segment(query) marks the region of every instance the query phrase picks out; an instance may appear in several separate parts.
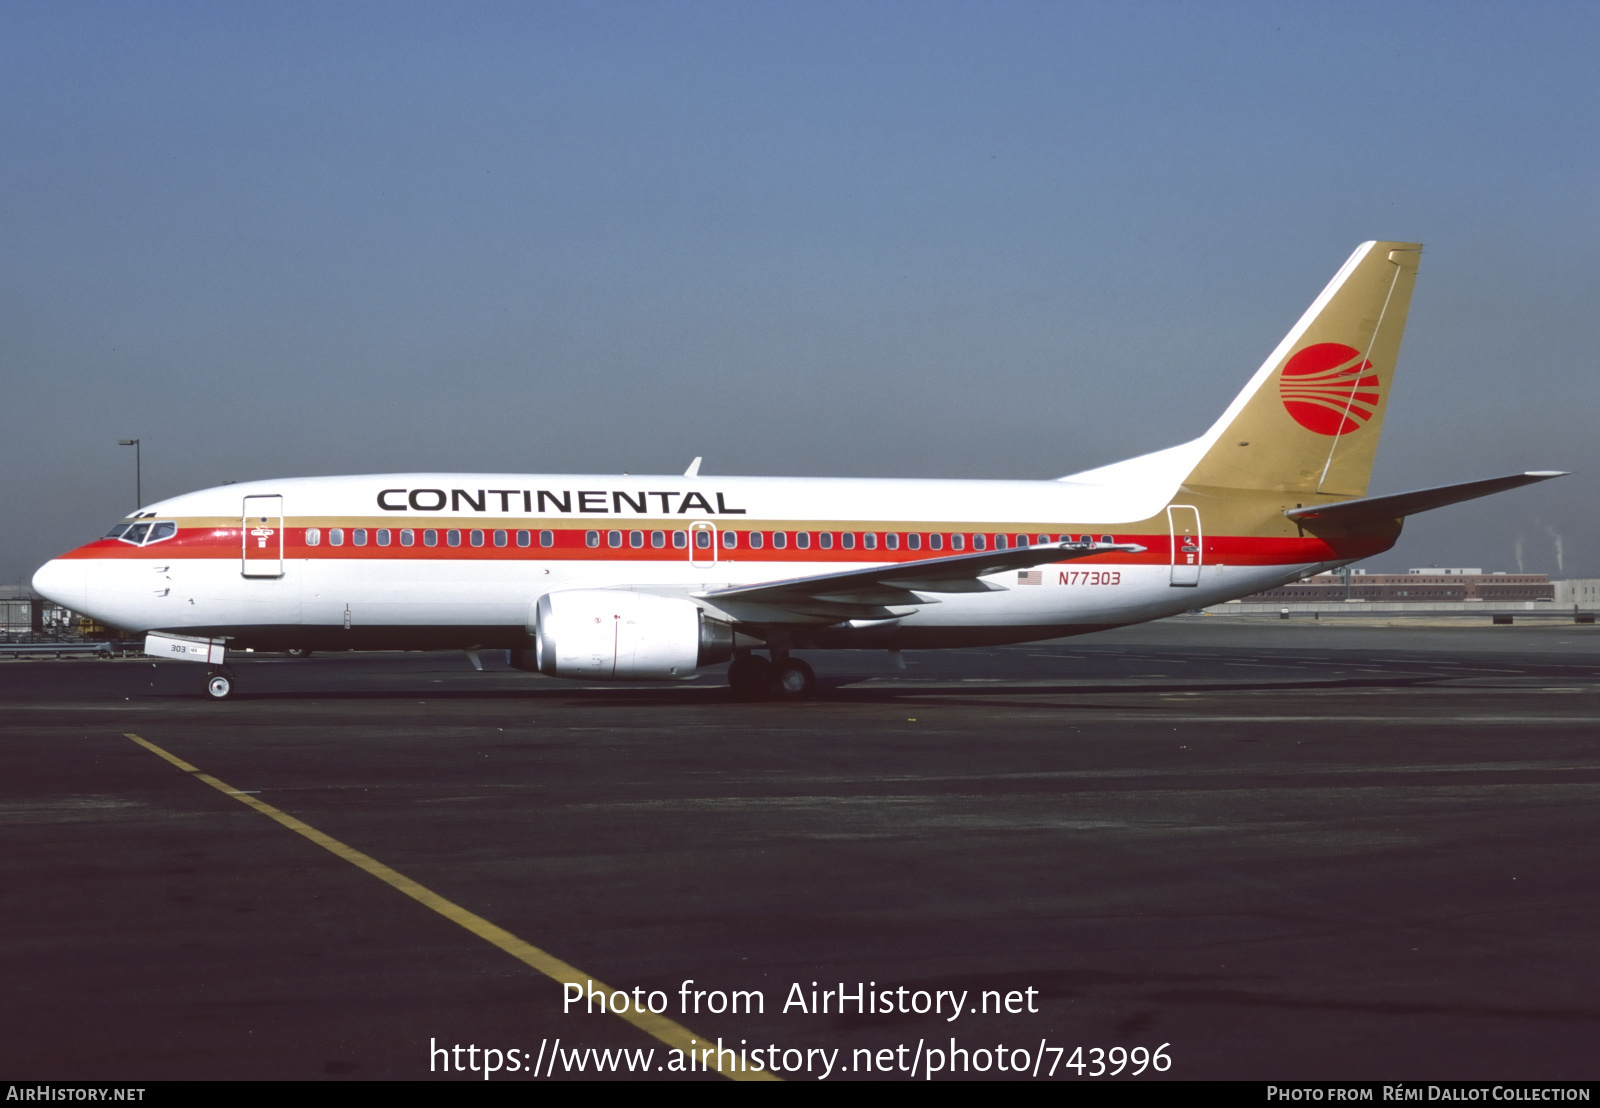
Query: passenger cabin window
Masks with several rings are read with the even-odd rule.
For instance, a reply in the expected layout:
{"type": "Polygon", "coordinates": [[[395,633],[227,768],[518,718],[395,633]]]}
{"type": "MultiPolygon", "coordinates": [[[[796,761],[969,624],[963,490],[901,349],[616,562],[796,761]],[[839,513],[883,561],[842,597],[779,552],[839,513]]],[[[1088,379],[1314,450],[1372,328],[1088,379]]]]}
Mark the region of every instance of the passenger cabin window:
{"type": "Polygon", "coordinates": [[[554,545],[554,538],[553,531],[549,530],[541,530],[540,535],[540,546],[547,548],[554,545]]]}
{"type": "Polygon", "coordinates": [[[999,550],[1007,549],[1007,540],[1005,535],[997,533],[994,537],[994,549],[999,550]]]}
{"type": "Polygon", "coordinates": [[[304,542],[307,547],[314,547],[320,545],[321,537],[320,529],[316,528],[306,528],[304,532],[304,542]]]}
{"type": "Polygon", "coordinates": [[[856,537],[854,533],[843,533],[840,538],[841,542],[841,547],[848,550],[856,548],[856,537]]]}
{"type": "Polygon", "coordinates": [[[607,538],[608,546],[612,548],[621,548],[623,541],[622,531],[618,530],[612,530],[607,533],[607,538]]]}
{"type": "Polygon", "coordinates": [[[506,530],[502,529],[496,529],[493,533],[495,547],[505,547],[508,543],[508,534],[506,530]]]}
{"type": "Polygon", "coordinates": [[[865,533],[863,536],[863,547],[868,550],[873,550],[877,549],[878,543],[878,538],[876,533],[865,533]]]}
{"type": "Polygon", "coordinates": [[[972,547],[974,551],[984,551],[986,548],[986,537],[982,534],[974,534],[972,537],[972,547]]]}
{"type": "Polygon", "coordinates": [[[964,549],[964,536],[959,533],[955,533],[950,536],[950,549],[953,551],[960,551],[964,549]]]}
{"type": "Polygon", "coordinates": [[[461,532],[457,529],[451,529],[446,531],[446,540],[448,545],[452,547],[458,547],[461,542],[461,532]]]}
{"type": "Polygon", "coordinates": [[[636,549],[644,547],[644,532],[635,530],[629,532],[629,546],[636,549]]]}
{"type": "Polygon", "coordinates": [[[772,547],[775,549],[785,549],[787,546],[787,533],[783,532],[774,532],[772,535],[772,547]]]}
{"type": "Polygon", "coordinates": [[[473,547],[482,547],[484,544],[484,531],[480,529],[471,529],[469,535],[469,541],[473,547]]]}
{"type": "Polygon", "coordinates": [[[737,545],[737,532],[729,530],[722,532],[722,544],[725,549],[734,549],[737,545]]]}
{"type": "Polygon", "coordinates": [[[834,545],[834,537],[832,533],[825,532],[818,535],[818,539],[820,548],[825,549],[832,549],[834,545]]]}
{"type": "Polygon", "coordinates": [[[437,545],[438,539],[438,531],[435,529],[424,529],[423,536],[424,545],[428,547],[433,547],[437,545]]]}
{"type": "Polygon", "coordinates": [[[590,548],[597,548],[600,544],[600,535],[598,531],[591,530],[586,533],[586,545],[590,548]]]}
{"type": "Polygon", "coordinates": [[[941,550],[943,546],[943,535],[935,533],[928,536],[928,546],[930,550],[941,550]]]}
{"type": "Polygon", "coordinates": [[[351,531],[352,545],[359,547],[363,547],[367,545],[368,536],[366,528],[358,528],[351,531]]]}
{"type": "Polygon", "coordinates": [[[659,549],[664,548],[666,544],[666,532],[659,530],[651,531],[651,544],[652,548],[659,549]]]}
{"type": "Polygon", "coordinates": [[[705,530],[700,530],[695,532],[695,547],[702,550],[710,548],[712,544],[710,532],[705,530]]]}
{"type": "Polygon", "coordinates": [[[525,530],[519,530],[516,532],[517,544],[520,548],[527,548],[531,546],[531,535],[529,531],[525,530]]]}
{"type": "Polygon", "coordinates": [[[390,546],[391,536],[390,530],[386,528],[376,530],[376,541],[378,546],[385,547],[390,546]]]}
{"type": "Polygon", "coordinates": [[[922,536],[917,533],[911,533],[906,536],[906,543],[907,549],[913,550],[917,550],[921,549],[922,541],[922,536]]]}
{"type": "Polygon", "coordinates": [[[409,547],[414,545],[415,539],[415,533],[413,529],[408,528],[400,530],[400,542],[402,546],[409,547]]]}
{"type": "Polygon", "coordinates": [[[342,546],[344,541],[344,532],[342,528],[330,528],[328,532],[328,537],[330,545],[335,546],[342,546]]]}
{"type": "Polygon", "coordinates": [[[687,537],[685,531],[673,531],[673,547],[676,549],[687,549],[687,537]]]}
{"type": "Polygon", "coordinates": [[[809,532],[797,532],[795,538],[795,544],[798,549],[809,549],[811,544],[811,536],[809,532]]]}
{"type": "Polygon", "coordinates": [[[749,533],[749,544],[752,549],[763,549],[764,535],[758,531],[749,533]]]}
{"type": "Polygon", "coordinates": [[[899,533],[887,533],[885,536],[885,548],[889,550],[895,550],[899,549],[899,533]]]}

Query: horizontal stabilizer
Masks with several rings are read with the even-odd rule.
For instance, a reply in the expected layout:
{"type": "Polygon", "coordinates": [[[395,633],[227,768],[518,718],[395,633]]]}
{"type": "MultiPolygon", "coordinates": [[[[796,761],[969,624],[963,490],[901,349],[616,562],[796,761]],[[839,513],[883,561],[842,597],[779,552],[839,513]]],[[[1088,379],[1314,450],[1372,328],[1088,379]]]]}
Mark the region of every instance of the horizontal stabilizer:
{"type": "Polygon", "coordinates": [[[1284,515],[1297,522],[1323,521],[1343,525],[1392,520],[1566,475],[1565,471],[1532,471],[1520,474],[1417,491],[1285,510],[1284,515]]]}

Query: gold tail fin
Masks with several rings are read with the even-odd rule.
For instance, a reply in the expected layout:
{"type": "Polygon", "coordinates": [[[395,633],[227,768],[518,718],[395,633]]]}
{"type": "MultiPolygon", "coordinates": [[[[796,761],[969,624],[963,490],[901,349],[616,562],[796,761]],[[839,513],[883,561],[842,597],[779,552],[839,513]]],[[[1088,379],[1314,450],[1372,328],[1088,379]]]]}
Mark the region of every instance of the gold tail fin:
{"type": "Polygon", "coordinates": [[[1420,257],[1420,244],[1370,241],[1359,247],[1207,435],[1208,448],[1184,483],[1190,485],[1363,497],[1368,484],[1420,257]]]}

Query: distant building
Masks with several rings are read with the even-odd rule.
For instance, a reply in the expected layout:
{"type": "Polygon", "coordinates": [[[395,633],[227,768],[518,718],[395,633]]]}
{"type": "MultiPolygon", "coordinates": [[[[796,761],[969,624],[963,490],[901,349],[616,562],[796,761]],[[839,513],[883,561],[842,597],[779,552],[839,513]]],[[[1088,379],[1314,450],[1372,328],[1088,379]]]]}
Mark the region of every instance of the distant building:
{"type": "Polygon", "coordinates": [[[1545,574],[1484,573],[1480,568],[1419,568],[1404,574],[1376,574],[1360,570],[1324,573],[1242,598],[1244,603],[1283,603],[1340,601],[1344,600],[1405,602],[1474,601],[1496,602],[1557,600],[1556,587],[1545,574]]]}
{"type": "Polygon", "coordinates": [[[1562,580],[1554,582],[1556,604],[1565,607],[1575,607],[1590,611],[1600,610],[1600,578],[1562,580]]]}

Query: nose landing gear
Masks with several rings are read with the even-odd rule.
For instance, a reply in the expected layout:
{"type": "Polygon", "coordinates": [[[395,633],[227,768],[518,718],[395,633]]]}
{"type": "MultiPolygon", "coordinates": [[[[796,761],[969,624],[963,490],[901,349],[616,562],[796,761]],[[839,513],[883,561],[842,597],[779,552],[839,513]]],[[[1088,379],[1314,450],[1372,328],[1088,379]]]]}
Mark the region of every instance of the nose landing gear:
{"type": "Polygon", "coordinates": [[[221,701],[227,699],[233,694],[235,677],[232,672],[225,668],[217,668],[208,674],[205,686],[205,692],[208,698],[221,701]]]}

